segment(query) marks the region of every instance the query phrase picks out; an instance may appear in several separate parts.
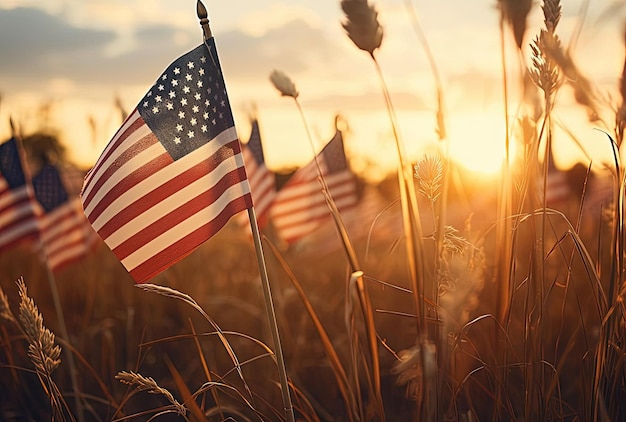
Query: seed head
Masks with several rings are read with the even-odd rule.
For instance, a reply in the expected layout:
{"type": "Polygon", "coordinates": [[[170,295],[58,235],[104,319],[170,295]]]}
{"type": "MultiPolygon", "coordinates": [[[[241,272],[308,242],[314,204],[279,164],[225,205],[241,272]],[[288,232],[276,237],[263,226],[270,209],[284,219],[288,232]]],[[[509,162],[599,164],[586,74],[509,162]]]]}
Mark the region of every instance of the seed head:
{"type": "Polygon", "coordinates": [[[378,20],[378,13],[372,5],[369,5],[367,0],[342,0],[341,5],[342,9],[346,16],[346,21],[342,23],[343,28],[345,29],[349,37],[359,49],[366,51],[371,54],[381,45],[383,34],[383,29],[378,20]]]}
{"type": "Polygon", "coordinates": [[[287,75],[283,72],[278,70],[274,70],[270,75],[270,80],[275,87],[281,94],[283,96],[287,96],[291,97],[295,99],[298,97],[299,93],[296,88],[295,85],[287,75]]]}

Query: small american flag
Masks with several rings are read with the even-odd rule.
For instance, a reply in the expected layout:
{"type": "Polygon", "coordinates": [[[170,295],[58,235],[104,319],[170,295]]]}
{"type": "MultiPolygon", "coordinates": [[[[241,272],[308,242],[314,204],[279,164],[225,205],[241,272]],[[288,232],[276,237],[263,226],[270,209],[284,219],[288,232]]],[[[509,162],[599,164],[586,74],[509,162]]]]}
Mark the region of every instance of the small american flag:
{"type": "MultiPolygon", "coordinates": [[[[271,209],[271,216],[277,233],[284,241],[291,244],[312,233],[323,223],[331,218],[331,214],[322,191],[316,161],[312,162],[297,170],[287,182],[279,191],[271,209]]],[[[353,174],[348,166],[344,151],[343,140],[341,132],[337,131],[333,138],[318,155],[318,160],[322,174],[332,197],[340,212],[345,212],[354,207],[357,202],[356,182],[353,174]]]]}
{"type": "Polygon", "coordinates": [[[255,207],[259,228],[262,229],[268,222],[270,207],[276,196],[276,185],[275,174],[266,167],[264,157],[262,146],[258,120],[255,119],[252,123],[251,133],[248,143],[243,145],[242,149],[245,165],[249,180],[251,192],[255,207]]]}
{"type": "Polygon", "coordinates": [[[26,179],[21,160],[19,146],[16,138],[11,138],[10,140],[0,145],[0,252],[15,246],[19,241],[35,239],[38,235],[38,224],[36,214],[36,205],[32,188],[26,179]]]}
{"type": "Polygon", "coordinates": [[[59,171],[55,166],[48,164],[41,169],[38,174],[33,177],[32,182],[36,197],[42,210],[40,220],[40,235],[47,264],[52,271],[57,271],[87,256],[96,243],[97,237],[84,215],[78,198],[70,199],[64,186],[59,171]]]}
{"type": "Polygon", "coordinates": [[[86,177],[81,196],[85,213],[94,228],[119,259],[137,283],[142,283],[179,261],[219,231],[233,215],[253,206],[240,147],[213,37],[203,44],[174,61],[163,73],[127,118],[86,177]]]}

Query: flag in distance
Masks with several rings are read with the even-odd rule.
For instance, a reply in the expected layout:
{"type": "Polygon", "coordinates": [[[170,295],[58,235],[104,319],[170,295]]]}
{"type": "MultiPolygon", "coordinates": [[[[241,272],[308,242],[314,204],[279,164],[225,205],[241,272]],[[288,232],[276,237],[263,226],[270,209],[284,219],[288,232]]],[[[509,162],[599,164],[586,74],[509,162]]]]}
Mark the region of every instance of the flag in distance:
{"type": "Polygon", "coordinates": [[[18,142],[16,138],[12,138],[0,145],[0,252],[13,247],[22,240],[34,239],[39,235],[36,213],[36,205],[32,188],[25,175],[22,164],[18,142]]]}
{"type": "Polygon", "coordinates": [[[203,44],[174,61],[163,73],[121,126],[86,177],[81,195],[84,211],[95,230],[123,264],[137,283],[143,283],[183,258],[219,231],[233,215],[253,206],[240,147],[213,37],[203,44]]]}
{"type": "MultiPolygon", "coordinates": [[[[282,188],[278,192],[271,210],[271,215],[274,226],[279,237],[290,244],[295,242],[314,231],[323,223],[331,218],[331,214],[322,191],[316,162],[314,160],[305,166],[297,170],[282,188]]],[[[353,174],[348,166],[344,151],[343,140],[341,132],[337,131],[333,138],[318,155],[318,161],[323,175],[331,195],[340,212],[346,212],[357,204],[356,182],[353,174]]]]}
{"type": "MultiPolygon", "coordinates": [[[[256,213],[259,229],[261,229],[268,223],[269,211],[270,207],[276,196],[275,174],[266,167],[264,157],[261,140],[259,124],[257,119],[253,119],[250,137],[248,143],[242,146],[242,151],[256,213]]],[[[245,217],[241,220],[248,220],[245,217]]]]}
{"type": "Polygon", "coordinates": [[[64,186],[58,168],[48,163],[33,177],[32,182],[37,200],[41,208],[40,227],[40,237],[47,264],[52,271],[57,271],[81,259],[89,254],[96,242],[96,235],[83,214],[79,198],[70,199],[64,186]]]}

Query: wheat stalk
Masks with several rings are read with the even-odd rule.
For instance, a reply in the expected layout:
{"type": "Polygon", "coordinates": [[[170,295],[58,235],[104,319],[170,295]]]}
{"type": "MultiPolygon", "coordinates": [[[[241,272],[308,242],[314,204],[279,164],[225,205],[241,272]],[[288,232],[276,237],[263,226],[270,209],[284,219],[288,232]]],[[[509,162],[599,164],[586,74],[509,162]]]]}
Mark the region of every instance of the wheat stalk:
{"type": "Polygon", "coordinates": [[[179,415],[186,415],[187,411],[186,407],[183,404],[179,403],[167,389],[160,387],[154,379],[150,377],[146,377],[132,371],[128,372],[122,371],[115,376],[116,379],[125,384],[136,387],[140,391],[145,391],[151,394],[158,394],[162,395],[175,407],[176,411],[179,415]]]}
{"type": "Polygon", "coordinates": [[[347,20],[342,25],[349,37],[358,48],[373,55],[375,50],[379,48],[381,44],[383,35],[383,29],[378,20],[378,13],[372,5],[369,5],[367,0],[341,0],[341,7],[346,16],[347,20]]]}

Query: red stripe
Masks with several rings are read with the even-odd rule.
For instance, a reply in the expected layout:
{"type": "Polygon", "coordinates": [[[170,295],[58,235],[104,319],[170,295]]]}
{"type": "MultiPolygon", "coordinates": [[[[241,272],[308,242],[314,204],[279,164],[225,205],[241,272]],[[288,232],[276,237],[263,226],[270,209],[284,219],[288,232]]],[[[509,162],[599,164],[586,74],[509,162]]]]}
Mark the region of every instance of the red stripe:
{"type": "MultiPolygon", "coordinates": [[[[202,192],[198,192],[197,196],[182,204],[140,231],[122,243],[113,250],[120,260],[124,260],[123,259],[157,237],[204,209],[209,208],[223,193],[229,187],[236,184],[241,180],[245,179],[245,172],[243,168],[239,168],[228,173],[215,185],[206,191],[202,192]]],[[[211,236],[207,236],[204,240],[206,240],[211,236]]]]}
{"type": "Polygon", "coordinates": [[[137,283],[143,283],[182,259],[191,253],[205,241],[216,233],[227,223],[231,216],[252,206],[252,200],[250,194],[246,194],[237,198],[228,204],[216,218],[200,227],[184,238],[170,245],[164,250],[156,254],[148,260],[144,262],[131,271],[131,275],[137,283]]]}
{"type": "MultiPolygon", "coordinates": [[[[138,198],[119,212],[98,230],[98,234],[105,239],[124,225],[178,191],[185,186],[215,170],[222,161],[223,154],[231,152],[223,148],[230,148],[239,141],[234,141],[219,149],[213,156],[189,168],[172,179],[166,181],[150,192],[146,192],[143,196],[138,198]]],[[[95,221],[100,214],[116,199],[122,194],[138,183],[139,177],[136,173],[144,170],[138,169],[127,177],[110,191],[106,195],[90,214],[90,221],[95,221]]],[[[151,172],[157,171],[172,163],[169,154],[165,154],[158,163],[148,163],[151,172]],[[161,164],[166,158],[169,162],[165,165],[161,164]]]]}
{"type": "MultiPolygon", "coordinates": [[[[154,134],[150,133],[124,151],[115,159],[113,163],[109,163],[107,169],[94,181],[93,179],[89,181],[90,192],[83,200],[84,207],[87,208],[95,195],[99,191],[103,184],[107,182],[112,175],[125,163],[149,147],[159,142],[154,134]]],[[[137,130],[145,124],[141,118],[135,122],[124,132],[124,136],[117,140],[114,147],[109,150],[107,154],[100,159],[98,167],[94,168],[91,172],[97,172],[102,164],[106,162],[108,158],[118,150],[123,142],[137,130]]]]}

